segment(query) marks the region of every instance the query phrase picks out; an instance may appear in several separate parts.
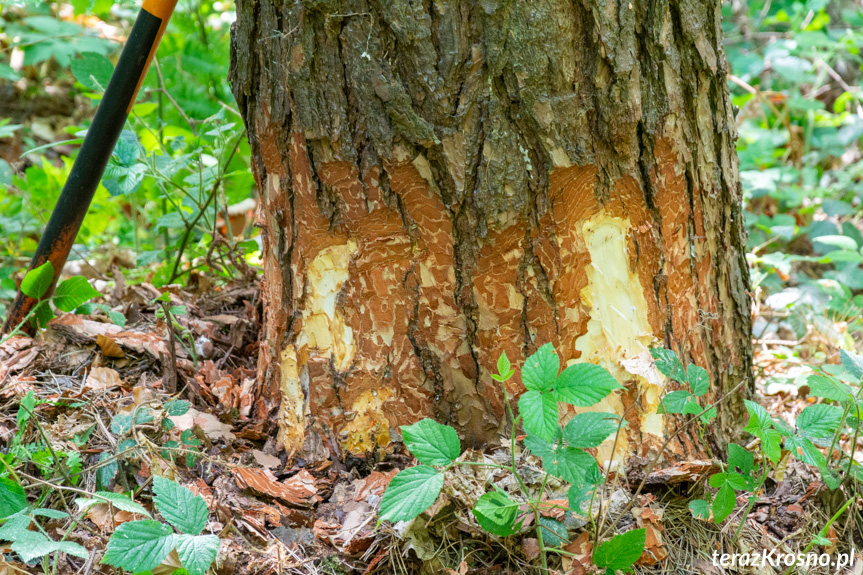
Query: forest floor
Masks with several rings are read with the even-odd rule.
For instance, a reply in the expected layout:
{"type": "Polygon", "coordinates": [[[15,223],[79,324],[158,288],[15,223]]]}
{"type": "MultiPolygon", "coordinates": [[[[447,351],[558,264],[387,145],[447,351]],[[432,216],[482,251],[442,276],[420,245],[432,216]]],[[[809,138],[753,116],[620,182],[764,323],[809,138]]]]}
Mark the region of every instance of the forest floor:
{"type": "MultiPolygon", "coordinates": [[[[192,288],[169,287],[170,301],[164,303],[178,323],[169,331],[158,290],[149,284],[127,285],[120,281],[104,298],[112,308],[124,310],[129,322],[118,327],[104,315],[61,315],[36,339],[17,335],[0,346],[0,440],[9,446],[19,427],[19,407],[29,393],[36,400],[32,423],[21,442],[33,463],[18,475],[42,494],[42,507],[64,508],[60,500],[104,489],[140,493],[150,484],[154,468],[204,496],[211,513],[207,531],[219,535],[222,541],[216,568],[217,573],[451,573],[460,575],[499,572],[522,573],[537,569],[538,546],[531,532],[502,539],[482,531],[469,511],[488,479],[477,467],[449,469],[442,498],[421,518],[411,524],[378,524],[377,511],[382,493],[395,473],[413,462],[398,442],[394,452],[339,462],[321,445],[308,445],[302,456],[289,463],[286,453],[277,451],[260,413],[246,392],[254,380],[259,322],[259,294],[255,284],[236,284],[213,290],[202,276],[192,288]],[[192,409],[177,417],[164,412],[171,398],[189,400],[192,409]],[[71,483],[56,480],[71,475],[71,483]]],[[[639,493],[640,475],[619,476],[602,490],[591,518],[569,519],[571,541],[562,548],[567,554],[549,566],[560,574],[590,573],[592,542],[588,522],[610,524],[622,532],[635,525],[648,529],[647,547],[635,570],[647,573],[734,573],[713,564],[712,553],[797,552],[806,546],[845,499],[822,485],[817,470],[787,457],[770,475],[738,534],[747,493],[738,493],[738,510],[721,525],[694,518],[686,504],[702,492],[711,466],[696,460],[653,472],[639,493]]],[[[774,338],[756,341],[757,399],[775,417],[790,423],[809,402],[805,388],[774,381],[771,376],[807,369],[776,356],[775,345],[817,346],[817,341],[782,341],[774,338]]],[[[64,555],[58,573],[113,573],[99,562],[110,534],[121,524],[140,517],[102,504],[91,507],[67,537],[92,551],[89,560],[64,555]]],[[[826,553],[845,552],[859,539],[860,511],[854,507],[826,531],[820,550],[826,553]]],[[[526,478],[541,476],[538,459],[520,451],[518,457],[526,478]]],[[[0,574],[31,572],[10,553],[0,560],[0,574]]],[[[506,462],[511,454],[503,448],[484,454],[470,452],[464,457],[506,462]]],[[[45,523],[48,534],[64,535],[65,519],[45,523]]],[[[179,564],[171,557],[153,573],[171,573],[179,564]]],[[[807,572],[836,572],[826,567],[807,572]]],[[[827,353],[824,361],[839,361],[827,353]]]]}

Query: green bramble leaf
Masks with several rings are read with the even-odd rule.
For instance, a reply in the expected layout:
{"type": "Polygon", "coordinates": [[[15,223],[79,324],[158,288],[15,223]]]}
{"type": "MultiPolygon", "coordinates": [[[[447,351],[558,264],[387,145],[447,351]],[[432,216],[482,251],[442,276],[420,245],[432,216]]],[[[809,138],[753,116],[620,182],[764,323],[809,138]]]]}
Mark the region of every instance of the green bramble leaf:
{"type": "Polygon", "coordinates": [[[54,268],[52,263],[49,261],[27,272],[21,283],[20,287],[22,292],[29,297],[37,299],[42,297],[47,291],[54,279],[54,268]]]}
{"type": "Polygon", "coordinates": [[[756,483],[756,479],[754,473],[755,469],[754,460],[754,456],[744,448],[736,444],[729,444],[728,468],[732,471],[738,471],[745,478],[746,484],[746,489],[751,490],[755,489],[756,483]]]}
{"type": "Polygon", "coordinates": [[[542,459],[543,469],[548,473],[575,485],[596,484],[596,479],[600,474],[596,460],[588,453],[575,447],[561,446],[557,443],[551,443],[538,436],[528,434],[524,442],[525,447],[542,459]]]}
{"type": "Polygon", "coordinates": [[[451,427],[436,422],[430,419],[424,419],[415,424],[401,427],[402,436],[406,446],[419,462],[428,465],[446,466],[452,463],[460,454],[460,442],[456,431],[451,427]]]}
{"type": "Polygon", "coordinates": [[[550,547],[559,547],[569,542],[567,530],[564,524],[557,520],[540,516],[539,520],[540,528],[543,538],[544,545],[550,547]]]}
{"type": "Polygon", "coordinates": [[[824,374],[814,374],[807,377],[807,384],[810,388],[810,395],[839,402],[852,400],[854,396],[852,389],[847,385],[831,377],[824,374]]]}
{"type": "Polygon", "coordinates": [[[522,375],[522,383],[528,390],[535,391],[546,391],[551,389],[554,385],[558,375],[559,369],[559,357],[553,348],[552,344],[548,343],[540,347],[534,354],[527,358],[521,371],[522,375]]]}
{"type": "Polygon", "coordinates": [[[822,403],[808,406],[798,415],[795,423],[800,432],[804,437],[813,438],[823,438],[832,437],[839,427],[842,417],[842,410],[838,407],[822,403]]]}
{"type": "Polygon", "coordinates": [[[644,551],[646,539],[646,529],[641,528],[631,530],[625,533],[616,535],[609,540],[601,544],[594,552],[593,556],[595,565],[611,572],[618,570],[625,570],[631,567],[639,558],[644,551]]]}
{"type": "Polygon", "coordinates": [[[11,550],[17,553],[23,562],[29,563],[41,557],[58,551],[83,559],[87,559],[89,555],[88,551],[78,543],[67,541],[56,541],[52,540],[40,533],[32,532],[33,536],[12,543],[11,550]]]}
{"type": "Polygon", "coordinates": [[[506,493],[499,491],[493,491],[484,494],[480,497],[472,510],[474,516],[481,527],[490,533],[503,537],[511,535],[519,529],[515,525],[515,521],[518,511],[519,503],[511,500],[506,493]]]}
{"type": "Polygon", "coordinates": [[[708,392],[710,383],[707,371],[703,368],[694,364],[690,364],[687,368],[687,381],[692,394],[698,397],[705,395],[708,392]]]}
{"type": "Polygon", "coordinates": [[[149,518],[151,517],[150,513],[142,506],[123,494],[104,491],[97,491],[94,498],[77,498],[75,501],[82,513],[94,505],[101,503],[108,503],[117,509],[131,513],[143,515],[149,518]]]}
{"type": "Polygon", "coordinates": [[[566,425],[564,429],[564,437],[568,445],[579,448],[591,448],[596,447],[618,431],[619,419],[615,414],[598,412],[586,412],[575,415],[566,425]]]}
{"type": "Polygon", "coordinates": [[[27,501],[25,493],[21,485],[9,478],[0,478],[0,519],[6,518],[15,514],[27,507],[27,501]]]}
{"type": "Polygon", "coordinates": [[[54,305],[63,312],[72,312],[76,308],[89,300],[100,296],[99,292],[93,288],[84,276],[75,276],[61,282],[57,287],[52,300],[54,305]]]}
{"type": "Polygon", "coordinates": [[[709,520],[710,514],[710,505],[708,501],[700,499],[689,501],[688,506],[693,516],[700,519],[709,520]]]}
{"type": "Polygon", "coordinates": [[[703,410],[697,404],[694,397],[689,391],[681,390],[678,390],[667,393],[662,399],[656,413],[663,414],[675,414],[686,413],[687,405],[694,402],[697,408],[696,414],[703,410]]]}
{"type": "Polygon", "coordinates": [[[175,536],[170,526],[154,520],[141,520],[121,524],[115,531],[109,541],[101,563],[111,565],[135,573],[139,573],[151,570],[161,563],[175,547],[175,536]]]}
{"type": "Polygon", "coordinates": [[[191,490],[175,482],[159,476],[153,476],[154,502],[161,515],[172,525],[181,532],[185,534],[194,535],[201,533],[206,525],[209,513],[206,503],[202,497],[194,494],[191,490]]]}
{"type": "Polygon", "coordinates": [[[709,484],[715,488],[719,488],[727,484],[736,490],[744,490],[747,486],[745,478],[741,474],[731,471],[729,472],[725,472],[717,473],[710,477],[709,484]]]}
{"type": "Polygon", "coordinates": [[[804,437],[793,436],[785,439],[785,446],[791,453],[794,456],[805,464],[812,465],[822,469],[826,469],[826,457],[810,440],[804,437]]]}
{"type": "Polygon", "coordinates": [[[863,356],[844,350],[840,350],[841,363],[850,374],[859,381],[863,378],[863,356]]]}
{"type": "Polygon", "coordinates": [[[518,406],[525,430],[546,440],[551,441],[560,434],[560,426],[558,420],[558,407],[557,403],[550,393],[531,390],[523,393],[518,402],[518,406]]]}
{"type": "Polygon", "coordinates": [[[772,418],[765,408],[759,404],[749,400],[744,400],[747,411],[749,414],[749,421],[743,430],[759,437],[766,431],[772,428],[772,418]]]}
{"type": "Polygon", "coordinates": [[[494,380],[502,383],[508,380],[514,375],[515,371],[511,366],[511,364],[505,352],[504,351],[499,358],[497,365],[498,373],[491,376],[494,380]]]}
{"type": "Polygon", "coordinates": [[[567,367],[559,376],[554,384],[553,394],[557,401],[581,407],[590,407],[599,402],[615,390],[624,388],[604,367],[588,363],[577,363],[567,367]]]}
{"type": "Polygon", "coordinates": [[[669,349],[659,348],[651,348],[650,352],[655,362],[657,369],[664,375],[670,379],[680,382],[684,382],[688,381],[683,364],[675,352],[669,349]]]}
{"type": "Polygon", "coordinates": [[[191,406],[190,402],[185,400],[175,400],[166,402],[164,406],[165,412],[168,416],[181,416],[187,413],[191,406]]]}
{"type": "Polygon", "coordinates": [[[175,536],[177,552],[181,563],[189,575],[204,575],[215,560],[217,556],[220,544],[220,539],[215,535],[192,535],[182,534],[175,536]]]}
{"type": "Polygon", "coordinates": [[[113,73],[114,67],[110,60],[102,54],[91,52],[82,52],[79,58],[73,59],[70,64],[71,70],[77,81],[83,85],[88,90],[95,92],[104,92],[113,73]]]}
{"type": "Polygon", "coordinates": [[[443,475],[433,468],[425,465],[419,465],[399,472],[390,482],[381,500],[380,513],[380,519],[394,522],[411,520],[430,507],[436,500],[443,485],[443,475]]]}
{"type": "Polygon", "coordinates": [[[734,488],[726,482],[722,486],[717,493],[712,505],[715,524],[719,524],[733,512],[736,504],[736,497],[734,488]]]}

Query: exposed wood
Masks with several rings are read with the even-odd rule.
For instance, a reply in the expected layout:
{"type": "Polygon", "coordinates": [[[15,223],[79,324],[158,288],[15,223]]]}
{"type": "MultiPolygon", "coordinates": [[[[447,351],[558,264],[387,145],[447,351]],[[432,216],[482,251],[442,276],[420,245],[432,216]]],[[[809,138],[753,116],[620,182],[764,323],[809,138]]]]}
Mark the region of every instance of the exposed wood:
{"type": "MultiPolygon", "coordinates": [[[[668,346],[708,369],[714,382],[709,398],[714,401],[751,374],[749,296],[734,142],[735,130],[721,49],[720,2],[691,0],[486,2],[461,0],[420,2],[239,0],[230,77],[251,138],[265,252],[265,340],[262,344],[257,401],[259,415],[278,422],[280,445],[299,454],[309,437],[318,437],[338,456],[388,449],[398,426],[429,416],[456,426],[470,446],[495,442],[506,426],[501,394],[488,376],[502,351],[518,364],[540,344],[551,341],[565,360],[601,363],[628,388],[596,408],[626,413],[627,427],[615,459],[656,449],[680,421],[653,413],[666,382],[646,360],[649,345],[668,346]]],[[[711,440],[721,445],[738,424],[744,393],[724,401],[711,440]]],[[[672,444],[672,459],[706,453],[695,433],[682,433],[672,444]]],[[[517,377],[508,390],[515,396],[523,390],[517,377]]],[[[600,449],[603,461],[612,456],[610,445],[600,449]]]]}

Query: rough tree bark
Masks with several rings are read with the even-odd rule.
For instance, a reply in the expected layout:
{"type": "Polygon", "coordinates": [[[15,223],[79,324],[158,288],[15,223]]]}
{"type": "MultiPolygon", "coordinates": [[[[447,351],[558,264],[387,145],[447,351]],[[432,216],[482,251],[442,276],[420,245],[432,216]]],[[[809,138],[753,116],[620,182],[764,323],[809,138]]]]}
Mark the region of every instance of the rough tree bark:
{"type": "MultiPolygon", "coordinates": [[[[307,457],[324,446],[341,458],[389,449],[398,426],[429,416],[456,426],[469,445],[495,443],[506,426],[501,392],[488,376],[503,351],[517,364],[544,342],[552,342],[565,360],[603,364],[628,388],[596,408],[627,413],[628,426],[616,457],[651,452],[680,420],[654,414],[664,382],[644,361],[649,345],[669,346],[711,372],[714,402],[751,374],[749,297],[735,151],[735,132],[721,44],[720,3],[715,0],[238,0],[231,73],[234,91],[249,132],[261,202],[259,221],[264,241],[264,326],[257,396],[259,415],[277,419],[280,445],[307,457]]],[[[721,405],[719,423],[709,430],[720,445],[740,419],[744,387],[721,405]]],[[[672,458],[704,453],[696,433],[684,433],[672,443],[672,458]]],[[[509,391],[516,395],[523,390],[517,376],[509,391]]]]}

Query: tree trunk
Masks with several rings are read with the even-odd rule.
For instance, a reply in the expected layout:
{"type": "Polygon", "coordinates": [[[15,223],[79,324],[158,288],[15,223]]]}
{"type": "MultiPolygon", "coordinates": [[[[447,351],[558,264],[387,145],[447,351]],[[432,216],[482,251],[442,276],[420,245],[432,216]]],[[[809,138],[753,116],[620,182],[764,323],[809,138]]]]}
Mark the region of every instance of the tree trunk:
{"type": "MultiPolygon", "coordinates": [[[[732,111],[721,44],[720,3],[714,0],[501,0],[238,0],[231,73],[234,91],[248,129],[261,201],[259,220],[264,246],[264,317],[257,396],[259,415],[277,419],[280,445],[305,458],[325,447],[339,457],[391,450],[398,427],[428,416],[456,426],[467,445],[496,444],[507,425],[501,391],[489,377],[502,351],[517,365],[543,343],[552,342],[564,362],[585,361],[604,365],[627,388],[595,408],[625,413],[628,424],[614,460],[655,451],[683,420],[655,414],[665,381],[646,360],[649,346],[672,347],[684,358],[707,368],[713,380],[709,400],[717,401],[751,375],[749,295],[732,111]]],[[[718,424],[709,429],[714,445],[723,444],[739,423],[746,383],[720,405],[718,424]]],[[[692,428],[670,443],[670,459],[703,455],[704,444],[692,428]]],[[[517,375],[508,390],[515,397],[524,390],[517,375]]]]}

